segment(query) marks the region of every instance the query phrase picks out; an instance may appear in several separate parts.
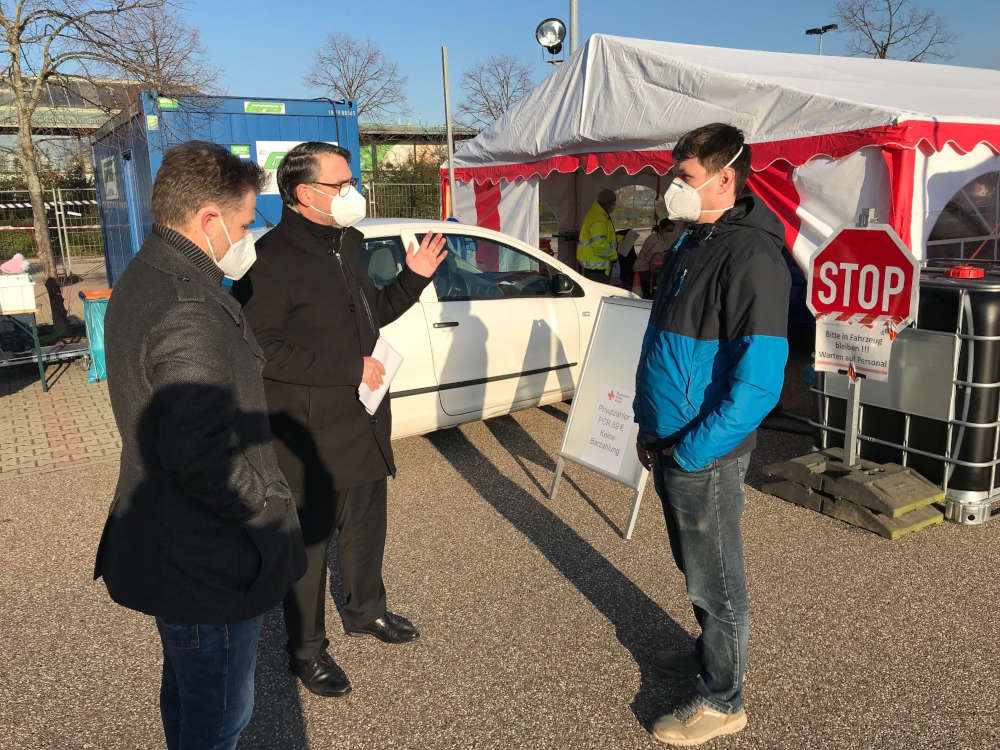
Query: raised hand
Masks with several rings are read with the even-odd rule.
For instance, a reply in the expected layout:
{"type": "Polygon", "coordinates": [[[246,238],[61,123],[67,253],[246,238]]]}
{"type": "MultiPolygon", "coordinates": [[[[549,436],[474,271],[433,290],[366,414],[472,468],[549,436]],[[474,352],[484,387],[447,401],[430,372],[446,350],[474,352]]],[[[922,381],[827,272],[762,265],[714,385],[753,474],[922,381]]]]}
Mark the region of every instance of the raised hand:
{"type": "Polygon", "coordinates": [[[413,243],[410,244],[406,257],[406,265],[415,273],[426,278],[431,278],[448,253],[444,248],[446,241],[442,235],[428,233],[424,237],[415,253],[413,243]]]}

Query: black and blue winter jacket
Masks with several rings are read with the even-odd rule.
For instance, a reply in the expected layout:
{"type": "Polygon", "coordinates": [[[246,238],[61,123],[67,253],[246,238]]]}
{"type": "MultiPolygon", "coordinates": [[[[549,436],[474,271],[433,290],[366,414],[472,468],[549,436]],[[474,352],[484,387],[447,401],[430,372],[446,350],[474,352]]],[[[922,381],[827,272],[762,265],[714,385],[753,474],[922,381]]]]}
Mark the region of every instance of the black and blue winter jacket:
{"type": "Polygon", "coordinates": [[[673,446],[674,461],[687,472],[703,468],[717,458],[742,454],[754,448],[756,428],[779,399],[788,351],[786,334],[790,278],[783,256],[784,229],[778,217],[755,196],[745,196],[716,223],[691,225],[666,256],[643,345],[636,378],[635,416],[640,428],[640,441],[650,448],[673,446]]]}

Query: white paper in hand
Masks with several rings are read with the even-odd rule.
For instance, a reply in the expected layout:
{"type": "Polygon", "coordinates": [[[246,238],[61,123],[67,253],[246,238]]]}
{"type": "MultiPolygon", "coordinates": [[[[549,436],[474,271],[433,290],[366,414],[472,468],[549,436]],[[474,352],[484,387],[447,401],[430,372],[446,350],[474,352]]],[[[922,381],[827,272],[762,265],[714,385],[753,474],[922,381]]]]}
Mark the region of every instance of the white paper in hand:
{"type": "Polygon", "coordinates": [[[630,228],[623,237],[617,253],[621,256],[627,256],[631,253],[638,238],[638,233],[635,229],[630,228]]]}
{"type": "Polygon", "coordinates": [[[370,415],[374,415],[386,394],[403,361],[402,357],[385,339],[380,336],[370,356],[382,363],[385,369],[382,385],[376,390],[372,390],[363,382],[358,389],[358,397],[370,415]]]}

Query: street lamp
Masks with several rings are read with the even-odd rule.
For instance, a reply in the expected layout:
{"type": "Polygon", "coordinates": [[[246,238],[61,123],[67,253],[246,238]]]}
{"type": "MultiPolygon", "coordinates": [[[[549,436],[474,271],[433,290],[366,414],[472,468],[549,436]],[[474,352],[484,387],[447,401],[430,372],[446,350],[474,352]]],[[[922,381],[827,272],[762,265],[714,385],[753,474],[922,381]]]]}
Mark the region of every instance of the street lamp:
{"type": "Polygon", "coordinates": [[[822,55],[822,48],[823,36],[826,32],[837,30],[839,26],[836,24],[829,24],[821,27],[811,28],[805,31],[806,35],[819,35],[819,55],[822,55]]]}

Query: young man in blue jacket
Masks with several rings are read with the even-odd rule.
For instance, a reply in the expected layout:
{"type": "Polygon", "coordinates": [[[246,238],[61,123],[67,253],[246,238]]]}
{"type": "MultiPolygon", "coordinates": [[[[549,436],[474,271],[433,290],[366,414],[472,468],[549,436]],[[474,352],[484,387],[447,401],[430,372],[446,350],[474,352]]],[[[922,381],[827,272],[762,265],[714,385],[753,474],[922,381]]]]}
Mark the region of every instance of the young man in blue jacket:
{"type": "Polygon", "coordinates": [[[687,229],[666,255],[637,370],[635,412],[639,427],[638,456],[651,471],[662,503],[674,560],[686,579],[687,592],[702,630],[693,652],[659,651],[653,665],[670,676],[699,676],[695,694],[653,725],[653,735],[666,744],[693,745],[742,730],[748,721],[741,701],[750,626],[740,523],[745,501],[743,481],[755,441],[755,430],[779,399],[787,353],[787,311],[790,277],[782,257],[784,233],[780,220],[754,195],[744,192],[751,162],[750,148],[737,128],[716,122],[685,134],[673,149],[674,179],[664,198],[670,220],[689,222],[687,229]]]}

